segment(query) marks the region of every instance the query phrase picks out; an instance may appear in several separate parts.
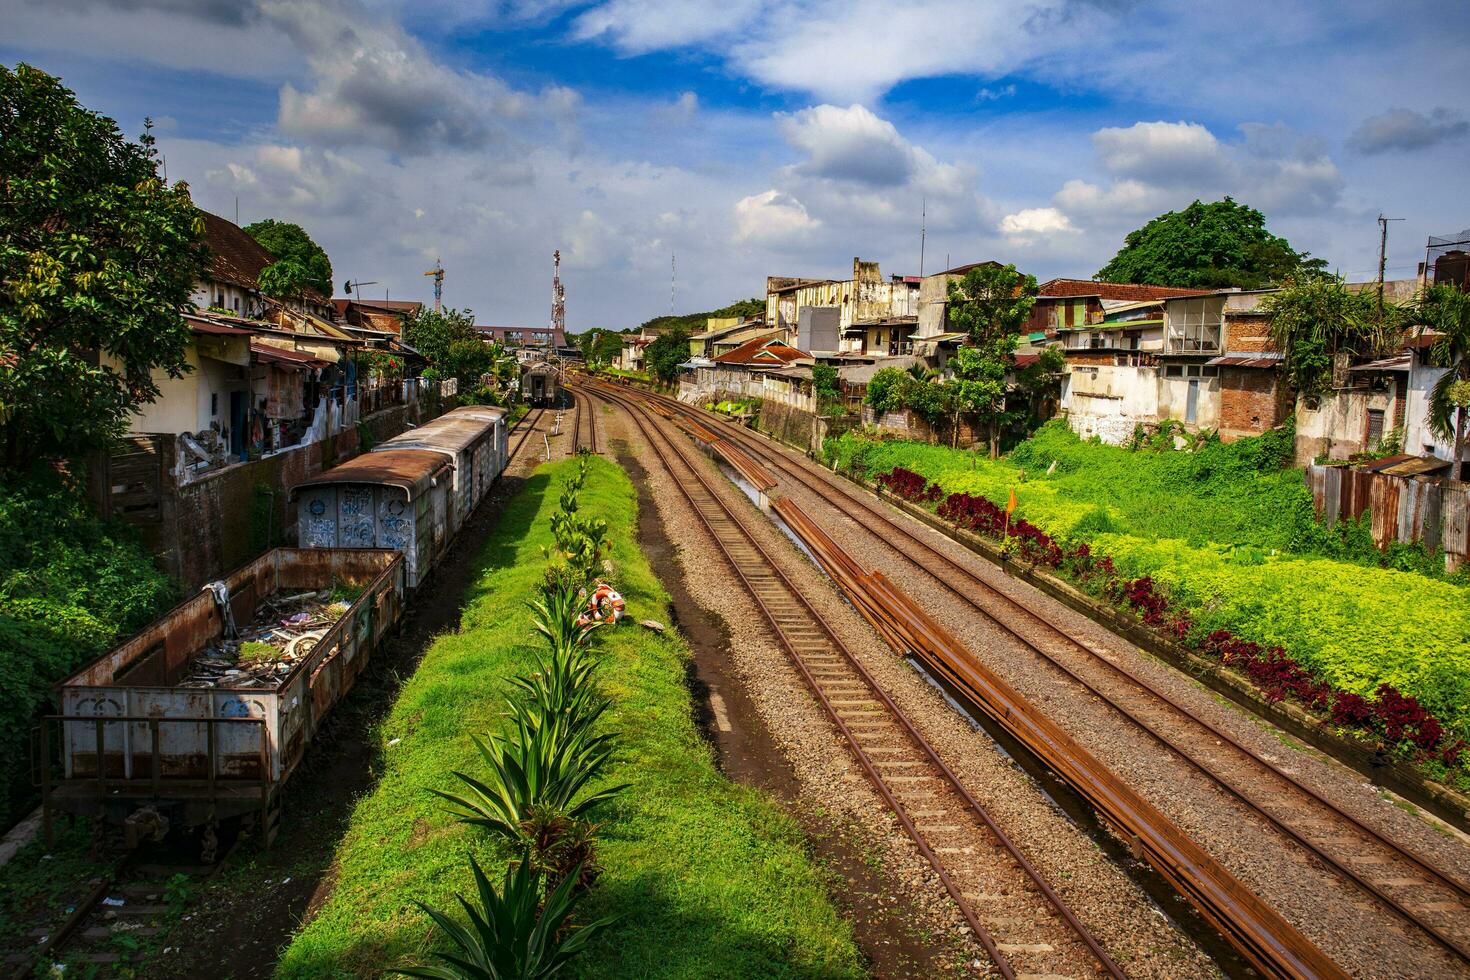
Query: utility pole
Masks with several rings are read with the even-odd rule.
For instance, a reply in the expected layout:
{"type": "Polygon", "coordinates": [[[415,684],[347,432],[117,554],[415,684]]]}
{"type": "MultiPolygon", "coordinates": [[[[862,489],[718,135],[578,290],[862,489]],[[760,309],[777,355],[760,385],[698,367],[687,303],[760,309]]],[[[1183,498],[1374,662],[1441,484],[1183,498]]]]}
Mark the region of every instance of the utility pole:
{"type": "Polygon", "coordinates": [[[675,315],[676,274],[676,255],[671,252],[671,279],[670,302],[670,316],[675,315]]]}
{"type": "Polygon", "coordinates": [[[1384,306],[1385,276],[1386,268],[1386,241],[1389,221],[1405,219],[1399,218],[1387,218],[1381,212],[1377,219],[1380,226],[1380,251],[1377,284],[1377,306],[1380,317],[1383,312],[1384,306]]]}
{"type": "Polygon", "coordinates": [[[923,277],[926,237],[926,198],[921,198],[921,250],[919,266],[919,277],[923,277]]]}

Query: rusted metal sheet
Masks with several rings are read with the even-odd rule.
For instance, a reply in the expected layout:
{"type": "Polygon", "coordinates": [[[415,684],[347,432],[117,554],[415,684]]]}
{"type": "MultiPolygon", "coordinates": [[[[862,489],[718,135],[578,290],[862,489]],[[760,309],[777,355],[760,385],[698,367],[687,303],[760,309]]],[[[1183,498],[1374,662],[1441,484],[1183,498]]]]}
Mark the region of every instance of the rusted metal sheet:
{"type": "Polygon", "coordinates": [[[252,619],[259,601],[275,593],[320,590],[341,583],[364,586],[364,590],[316,646],[275,688],[181,688],[172,686],[192,659],[224,635],[223,620],[211,594],[200,592],[58,685],[63,778],[56,801],[96,809],[140,796],[159,801],[211,799],[245,785],[261,787],[258,801],[289,776],[326,713],[351,687],[369,655],[401,613],[405,585],[403,556],[391,550],[275,549],[225,577],[236,622],[252,619]]]}
{"type": "Polygon", "coordinates": [[[1369,515],[1373,540],[1380,549],[1394,542],[1420,542],[1427,550],[1444,549],[1447,569],[1453,570],[1466,561],[1470,549],[1470,484],[1431,477],[1408,477],[1350,467],[1310,466],[1305,474],[1318,518],[1330,527],[1343,518],[1355,519],[1365,513],[1369,515]]]}
{"type": "Polygon", "coordinates": [[[300,482],[292,488],[293,494],[310,487],[338,484],[378,484],[402,487],[412,498],[426,492],[433,484],[434,480],[449,469],[449,464],[440,454],[400,449],[391,451],[367,453],[300,482]]]}

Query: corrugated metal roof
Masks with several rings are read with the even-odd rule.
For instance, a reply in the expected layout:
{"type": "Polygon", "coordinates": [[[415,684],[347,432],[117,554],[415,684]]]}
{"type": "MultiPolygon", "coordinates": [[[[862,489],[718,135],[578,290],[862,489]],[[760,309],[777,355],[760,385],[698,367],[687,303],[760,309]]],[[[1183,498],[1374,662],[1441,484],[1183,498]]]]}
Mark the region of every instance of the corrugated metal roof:
{"type": "Polygon", "coordinates": [[[330,362],[299,352],[276,347],[253,339],[250,344],[252,352],[259,360],[304,369],[318,369],[332,366],[330,362]]]}
{"type": "Polygon", "coordinates": [[[203,318],[185,315],[185,319],[191,330],[196,333],[210,335],[226,335],[251,336],[253,331],[245,328],[227,325],[203,318]]]}
{"type": "Polygon", "coordinates": [[[1408,354],[1402,354],[1351,367],[1348,371],[1407,371],[1411,369],[1412,356],[1408,354]]]}
{"type": "Polygon", "coordinates": [[[445,416],[388,439],[373,449],[373,453],[386,452],[401,449],[423,448],[454,453],[459,453],[486,437],[494,425],[491,421],[463,416],[445,416]]]}
{"type": "Polygon", "coordinates": [[[449,471],[449,462],[439,453],[410,449],[366,453],[324,472],[301,481],[293,486],[292,493],[306,487],[345,484],[379,484],[399,487],[407,491],[410,501],[427,491],[433,480],[449,471]]]}
{"type": "Polygon", "coordinates": [[[1450,462],[1436,457],[1407,454],[1397,454],[1359,464],[1357,468],[1370,472],[1405,477],[1431,474],[1450,467],[1450,462]]]}
{"type": "Polygon", "coordinates": [[[1280,353],[1266,352],[1227,352],[1226,354],[1207,361],[1204,366],[1228,366],[1258,368],[1270,368],[1279,366],[1283,357],[1280,353]]]}

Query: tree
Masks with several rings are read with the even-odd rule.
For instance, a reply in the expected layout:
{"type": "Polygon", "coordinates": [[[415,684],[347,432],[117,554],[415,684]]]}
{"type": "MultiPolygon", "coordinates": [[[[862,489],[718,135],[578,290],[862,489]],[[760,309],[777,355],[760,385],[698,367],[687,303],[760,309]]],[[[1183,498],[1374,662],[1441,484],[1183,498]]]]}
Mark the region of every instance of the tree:
{"type": "Polygon", "coordinates": [[[1038,425],[1049,416],[1046,405],[1059,397],[1062,378],[1065,372],[1065,356],[1059,347],[1046,347],[1041,350],[1036,361],[1012,372],[1016,387],[1026,393],[1029,411],[1028,428],[1038,425]]]}
{"type": "Polygon", "coordinates": [[[644,354],[646,369],[663,384],[672,383],[679,373],[679,365],[689,360],[690,355],[688,334],[683,328],[677,328],[654,339],[647,347],[644,354]]]}
{"type": "Polygon", "coordinates": [[[402,332],[403,342],[425,356],[441,378],[457,378],[461,392],[467,393],[481,386],[483,376],[493,371],[499,358],[499,347],[487,341],[474,328],[472,311],[446,308],[440,312],[424,307],[406,318],[402,332]]]}
{"type": "Polygon", "coordinates": [[[327,254],[299,224],[267,219],[247,225],[243,230],[250,235],[277,260],[263,271],[259,277],[262,293],[276,297],[300,297],[308,287],[327,298],[333,294],[333,269],[327,254]],[[267,285],[268,277],[272,286],[267,285]]]}
{"type": "Polygon", "coordinates": [[[986,429],[991,457],[998,458],[1000,430],[1010,420],[1006,412],[1006,377],[1015,365],[1014,353],[1020,342],[1020,332],[1028,319],[1040,289],[1034,276],[1020,274],[1014,266],[983,265],[970,270],[961,280],[948,282],[948,323],[967,333],[967,345],[959,349],[950,364],[953,372],[953,429],[956,439],[960,414],[973,414],[986,429]]]}
{"type": "Polygon", "coordinates": [[[599,328],[595,328],[580,335],[579,344],[586,362],[590,369],[610,364],[620,356],[624,339],[622,334],[612,331],[599,328]]]}
{"type": "Polygon", "coordinates": [[[1335,359],[1382,354],[1399,339],[1404,319],[1399,308],[1388,303],[1380,313],[1374,297],[1366,291],[1350,291],[1338,276],[1301,272],[1290,275],[1280,291],[1267,297],[1262,304],[1271,317],[1271,344],[1283,354],[1281,371],[1288,384],[1304,394],[1317,394],[1331,384],[1335,359]]]}
{"type": "Polygon", "coordinates": [[[12,466],[38,459],[77,456],[108,447],[127,430],[130,413],[159,395],[155,370],[177,378],[187,371],[190,330],[180,314],[204,270],[203,220],[182,181],[168,187],[157,175],[151,122],[137,144],[125,140],[114,121],[82,107],[58,79],[22,63],[13,71],[0,64],[0,428],[5,462],[12,466]]]}
{"type": "Polygon", "coordinates": [[[1262,213],[1227,196],[1221,201],[1205,204],[1197,200],[1181,211],[1164,213],[1126,236],[1123,248],[1093,277],[1097,280],[1120,283],[1154,284],[1209,289],[1234,286],[1250,289],[1282,283],[1292,273],[1324,271],[1326,262],[1294,250],[1286,240],[1267,231],[1262,213]]]}
{"type": "Polygon", "coordinates": [[[814,364],[812,368],[812,375],[813,389],[819,407],[824,404],[833,402],[841,397],[841,390],[837,369],[829,364],[814,364]]]}
{"type": "Polygon", "coordinates": [[[867,383],[864,396],[865,400],[879,416],[896,411],[906,406],[908,388],[917,381],[903,370],[893,367],[885,367],[876,371],[867,383]]]}
{"type": "Polygon", "coordinates": [[[1432,431],[1443,438],[1454,437],[1452,472],[1458,472],[1460,479],[1466,479],[1466,464],[1463,460],[1470,417],[1470,295],[1450,285],[1438,284],[1426,289],[1414,310],[1417,319],[1441,335],[1431,347],[1430,358],[1435,365],[1448,369],[1431,390],[1427,421],[1432,431]]]}

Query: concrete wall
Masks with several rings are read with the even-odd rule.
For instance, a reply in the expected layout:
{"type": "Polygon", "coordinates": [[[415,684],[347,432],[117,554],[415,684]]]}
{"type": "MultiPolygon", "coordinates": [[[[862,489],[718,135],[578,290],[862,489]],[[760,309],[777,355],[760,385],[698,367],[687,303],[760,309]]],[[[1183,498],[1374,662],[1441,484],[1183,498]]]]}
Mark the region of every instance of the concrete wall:
{"type": "MultiPolygon", "coordinates": [[[[351,458],[360,452],[359,429],[375,444],[405,430],[410,422],[418,425],[442,413],[439,399],[424,399],[414,405],[388,408],[335,435],[255,461],[228,466],[181,485],[165,464],[160,482],[157,519],[140,528],[159,565],[178,581],[186,594],[257,556],[271,546],[295,544],[296,509],[287,505],[291,485],[351,458]]],[[[173,433],[160,434],[160,453],[166,461],[172,460],[173,433]]],[[[127,521],[128,513],[116,514],[127,521]]]]}
{"type": "Polygon", "coordinates": [[[787,444],[806,450],[818,445],[816,418],[812,413],[772,400],[762,401],[756,425],[760,430],[787,444]]]}
{"type": "Polygon", "coordinates": [[[1099,355],[1075,355],[1068,358],[1069,371],[1063,382],[1061,404],[1071,428],[1082,438],[1097,437],[1106,444],[1121,445],[1130,442],[1138,424],[1153,424],[1158,417],[1159,369],[1154,366],[1118,366],[1112,363],[1113,354],[1099,355]]]}
{"type": "Polygon", "coordinates": [[[1221,391],[1220,377],[1182,378],[1161,377],[1158,390],[1158,421],[1169,419],[1178,422],[1191,431],[1216,429],[1220,427],[1221,391]],[[1188,393],[1191,382],[1197,383],[1196,417],[1192,423],[1187,421],[1188,393]]]}
{"type": "Polygon", "coordinates": [[[1313,399],[1302,396],[1296,400],[1296,433],[1295,454],[1298,464],[1304,464],[1324,455],[1328,459],[1340,460],[1366,450],[1367,413],[1371,408],[1385,412],[1384,433],[1388,434],[1399,422],[1394,416],[1395,392],[1391,387],[1381,391],[1359,388],[1333,389],[1313,399]]]}

